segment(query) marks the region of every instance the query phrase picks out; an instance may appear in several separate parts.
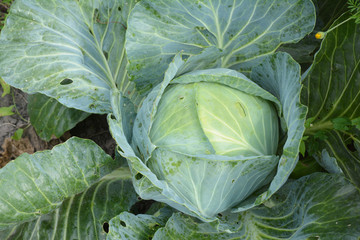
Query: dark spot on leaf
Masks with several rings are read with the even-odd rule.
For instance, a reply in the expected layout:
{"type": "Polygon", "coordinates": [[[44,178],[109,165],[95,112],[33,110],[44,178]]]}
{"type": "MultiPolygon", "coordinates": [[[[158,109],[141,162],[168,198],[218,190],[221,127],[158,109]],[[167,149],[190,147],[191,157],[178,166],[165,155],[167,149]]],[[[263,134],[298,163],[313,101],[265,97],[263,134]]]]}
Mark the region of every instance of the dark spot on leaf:
{"type": "Polygon", "coordinates": [[[184,96],[180,96],[179,99],[179,100],[183,100],[184,98],[184,96]]]}
{"type": "Polygon", "coordinates": [[[355,146],[353,139],[348,145],[347,143],[347,146],[348,150],[352,152],[356,152],[357,150],[355,146]]]}
{"type": "Polygon", "coordinates": [[[120,224],[124,227],[126,227],[126,223],[124,221],[120,221],[120,224]]]}
{"type": "Polygon", "coordinates": [[[116,117],[113,115],[111,115],[111,119],[116,120],[116,117]]]}
{"type": "Polygon", "coordinates": [[[136,181],[137,180],[140,180],[143,176],[141,173],[137,173],[135,176],[136,181]]]}
{"type": "Polygon", "coordinates": [[[104,51],[103,52],[103,53],[106,59],[108,60],[108,52],[104,51]]]}
{"type": "Polygon", "coordinates": [[[233,179],[232,182],[233,183],[236,181],[233,179]]]}
{"type": "Polygon", "coordinates": [[[103,224],[103,228],[104,232],[108,233],[109,231],[109,223],[105,222],[103,224]]]}
{"type": "Polygon", "coordinates": [[[65,79],[61,81],[60,84],[61,85],[67,85],[73,83],[73,80],[69,79],[65,79]]]}
{"type": "Polygon", "coordinates": [[[118,11],[121,11],[122,10],[121,7],[118,7],[118,11]]]}

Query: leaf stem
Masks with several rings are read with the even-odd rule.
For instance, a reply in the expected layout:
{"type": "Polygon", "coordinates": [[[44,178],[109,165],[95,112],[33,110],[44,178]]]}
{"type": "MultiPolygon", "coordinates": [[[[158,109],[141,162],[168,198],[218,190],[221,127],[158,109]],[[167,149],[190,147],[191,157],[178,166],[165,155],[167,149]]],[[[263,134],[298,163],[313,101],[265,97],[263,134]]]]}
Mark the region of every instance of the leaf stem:
{"type": "Polygon", "coordinates": [[[347,19],[338,24],[331,28],[326,31],[326,33],[328,33],[332,31],[343,24],[353,19],[353,17],[352,19],[351,17],[347,19]]]}
{"type": "Polygon", "coordinates": [[[14,89],[12,89],[11,93],[14,106],[14,108],[16,112],[17,115],[24,121],[28,124],[29,122],[29,120],[25,119],[20,113],[18,110],[15,98],[14,89]]]}
{"type": "Polygon", "coordinates": [[[306,128],[304,135],[313,135],[317,132],[323,130],[329,130],[334,129],[333,124],[331,121],[327,121],[322,123],[316,124],[310,124],[310,127],[306,128]]]}

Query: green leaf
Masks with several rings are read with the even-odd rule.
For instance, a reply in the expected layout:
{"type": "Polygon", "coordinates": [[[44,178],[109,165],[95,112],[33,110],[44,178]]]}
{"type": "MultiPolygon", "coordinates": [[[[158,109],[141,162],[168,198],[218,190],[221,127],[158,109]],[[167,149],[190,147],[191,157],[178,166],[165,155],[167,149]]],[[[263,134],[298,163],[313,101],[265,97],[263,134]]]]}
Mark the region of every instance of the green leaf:
{"type": "Polygon", "coordinates": [[[336,119],[332,119],[331,121],[333,124],[334,129],[339,130],[345,130],[343,131],[349,130],[352,123],[352,121],[350,119],[346,118],[334,118],[336,119]]]}
{"type": "Polygon", "coordinates": [[[348,6],[347,4],[348,0],[339,0],[335,1],[321,0],[313,0],[317,6],[318,15],[317,18],[316,29],[319,31],[323,31],[328,30],[335,20],[343,14],[348,11],[348,6]]]}
{"type": "Polygon", "coordinates": [[[12,112],[12,111],[15,106],[16,105],[12,105],[8,107],[1,107],[0,110],[0,117],[9,116],[13,115],[14,114],[16,113],[12,112]]]}
{"type": "Polygon", "coordinates": [[[170,208],[163,208],[153,215],[149,215],[143,214],[135,215],[131,213],[124,212],[112,219],[109,223],[110,224],[109,233],[106,239],[109,240],[116,240],[120,239],[125,240],[145,240],[152,239],[153,235],[160,227],[164,226],[167,221],[171,216],[173,212],[170,208]]]}
{"type": "Polygon", "coordinates": [[[360,116],[359,118],[353,119],[351,122],[352,125],[356,127],[356,128],[360,130],[360,116]]]}
{"type": "Polygon", "coordinates": [[[347,0],[327,1],[329,0],[312,0],[316,8],[316,24],[313,32],[306,36],[301,40],[297,43],[284,44],[277,50],[289,53],[297,62],[302,63],[312,64],[314,58],[314,54],[320,46],[322,40],[315,38],[316,34],[320,31],[326,31],[333,22],[340,16],[347,11],[347,0]]]}
{"type": "MultiPolygon", "coordinates": [[[[334,163],[334,165],[339,166],[346,177],[356,186],[360,189],[360,155],[355,152],[351,151],[346,144],[344,138],[348,136],[344,135],[337,131],[332,131],[327,134],[328,138],[324,141],[320,142],[321,149],[326,149],[330,158],[336,158],[337,163],[334,163]]],[[[321,157],[322,152],[317,154],[321,157]]]]}
{"type": "Polygon", "coordinates": [[[299,151],[303,157],[305,156],[306,148],[305,141],[303,138],[300,143],[299,151]]]}
{"type": "MultiPolygon", "coordinates": [[[[334,30],[326,34],[319,51],[316,55],[314,63],[309,73],[304,81],[304,87],[302,93],[302,102],[309,107],[308,118],[314,118],[312,129],[321,130],[325,130],[325,128],[332,128],[331,121],[338,118],[353,120],[354,119],[360,117],[360,108],[358,107],[360,100],[360,55],[356,53],[360,52],[360,26],[355,24],[353,20],[350,20],[341,25],[334,30]]],[[[347,19],[348,15],[344,15],[334,23],[334,26],[347,19]]],[[[340,127],[344,127],[342,122],[340,127]]]]}
{"type": "Polygon", "coordinates": [[[10,85],[6,84],[4,80],[0,77],[0,84],[3,90],[3,92],[1,96],[2,97],[3,97],[10,93],[10,85]]]}
{"type": "Polygon", "coordinates": [[[78,123],[87,118],[90,114],[85,112],[70,108],[64,106],[54,99],[42,94],[34,94],[28,96],[28,111],[31,123],[34,127],[39,137],[46,141],[49,141],[53,135],[58,138],[62,136],[65,132],[73,128],[78,123]]]}
{"type": "Polygon", "coordinates": [[[350,17],[355,20],[356,24],[360,24],[360,2],[357,0],[348,0],[348,7],[350,10],[352,16],[350,17]]]}
{"type": "Polygon", "coordinates": [[[49,213],[59,207],[65,199],[70,197],[87,189],[94,183],[98,181],[103,176],[109,173],[119,165],[97,145],[93,141],[81,139],[75,137],[62,144],[55,146],[52,150],[48,150],[30,155],[25,153],[10,163],[0,170],[0,230],[7,228],[13,225],[32,220],[37,218],[41,215],[49,213]]]}
{"type": "Polygon", "coordinates": [[[313,156],[316,160],[327,172],[332,173],[343,174],[343,173],[337,162],[336,158],[330,156],[329,152],[325,149],[324,148],[321,152],[321,154],[315,155],[313,156]]]}
{"type": "MultiPolygon", "coordinates": [[[[313,135],[318,138],[318,143],[321,148],[317,150],[317,155],[321,155],[322,149],[325,148],[331,157],[335,157],[339,165],[346,177],[350,179],[356,186],[360,186],[359,170],[360,166],[359,158],[348,149],[346,145],[345,140],[354,133],[355,129],[350,127],[360,116],[360,110],[359,106],[360,98],[360,55],[356,53],[360,52],[360,26],[355,24],[354,20],[348,20],[334,30],[326,34],[320,50],[316,55],[314,64],[304,81],[304,87],[302,93],[302,102],[306,104],[309,109],[308,116],[315,119],[311,128],[307,129],[307,133],[313,135]],[[338,131],[331,131],[331,129],[338,129],[342,131],[346,130],[347,134],[344,135],[338,131]]],[[[333,26],[337,25],[341,22],[348,19],[348,15],[346,13],[336,21],[333,26]]]]}
{"type": "Polygon", "coordinates": [[[216,1],[208,0],[194,1],[188,0],[172,1],[168,0],[156,1],[145,0],[137,4],[131,14],[128,22],[129,28],[127,35],[126,49],[130,63],[129,72],[131,79],[135,81],[138,89],[146,89],[157,84],[163,79],[163,75],[176,53],[182,51],[185,58],[196,55],[210,47],[216,47],[222,51],[221,55],[215,56],[212,63],[205,67],[210,68],[219,67],[230,68],[247,72],[265,56],[272,53],[283,43],[296,42],[312,31],[315,23],[315,10],[311,0],[292,0],[288,1],[274,0],[261,1],[243,0],[232,0],[216,1]]]}
{"type": "Polygon", "coordinates": [[[326,135],[328,133],[325,131],[319,131],[315,133],[314,136],[315,141],[316,139],[321,140],[325,140],[329,137],[326,135]]]}
{"type": "Polygon", "coordinates": [[[0,56],[7,56],[0,58],[0,76],[9,84],[30,93],[39,92],[53,98],[68,107],[79,109],[86,112],[97,113],[106,113],[111,112],[110,99],[110,90],[117,87],[129,96],[134,94],[133,89],[127,79],[125,70],[127,63],[124,46],[127,18],[136,0],[93,1],[89,0],[78,1],[66,0],[18,0],[13,3],[5,26],[1,33],[0,42],[0,56]]]}
{"type": "Polygon", "coordinates": [[[89,239],[96,240],[105,239],[106,235],[104,229],[108,228],[109,221],[119,213],[125,211],[129,211],[131,207],[136,201],[137,197],[132,185],[130,172],[128,168],[121,168],[106,176],[83,192],[67,199],[55,210],[48,214],[40,216],[35,220],[21,224],[0,232],[0,237],[2,240],[19,239],[33,240],[54,239],[89,239]]]}
{"type": "Polygon", "coordinates": [[[22,137],[24,130],[25,129],[20,129],[22,128],[16,130],[11,138],[15,140],[20,140],[22,137]]]}
{"type": "Polygon", "coordinates": [[[312,122],[316,119],[314,118],[307,118],[305,123],[305,127],[308,128],[312,125],[312,122]]]}
{"type": "Polygon", "coordinates": [[[154,236],[153,240],[178,239],[215,239],[237,239],[241,240],[250,239],[287,239],[291,240],[316,239],[325,239],[329,240],[346,239],[358,239],[360,236],[360,195],[356,188],[355,188],[341,176],[322,173],[317,173],[302,178],[296,181],[288,183],[282,188],[269,200],[260,206],[239,214],[229,215],[223,217],[222,223],[201,223],[188,216],[178,213],[175,214],[170,218],[165,227],[159,229],[154,236]]]}

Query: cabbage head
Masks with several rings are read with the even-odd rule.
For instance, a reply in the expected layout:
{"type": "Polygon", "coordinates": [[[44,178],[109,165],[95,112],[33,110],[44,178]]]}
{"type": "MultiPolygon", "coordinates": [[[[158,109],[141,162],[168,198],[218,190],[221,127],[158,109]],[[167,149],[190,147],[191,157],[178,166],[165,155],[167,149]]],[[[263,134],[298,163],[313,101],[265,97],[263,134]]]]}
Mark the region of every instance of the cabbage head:
{"type": "MultiPolygon", "coordinates": [[[[274,171],[279,159],[276,153],[279,140],[279,107],[276,98],[243,75],[237,72],[224,69],[194,71],[174,79],[167,85],[162,93],[156,99],[151,92],[146,99],[135,120],[133,146],[148,168],[156,175],[158,179],[165,182],[174,192],[195,209],[205,218],[212,218],[217,214],[234,206],[246,198],[255,191],[269,182],[274,175],[274,171]],[[150,154],[144,143],[144,138],[154,145],[150,154]],[[148,124],[149,128],[145,137],[136,137],[142,135],[142,126],[148,124]],[[148,105],[153,106],[153,115],[147,119],[148,105]]],[[[158,88],[154,88],[153,93],[158,93],[158,88]]]]}
{"type": "MultiPolygon", "coordinates": [[[[111,130],[120,147],[120,154],[127,159],[132,172],[134,187],[141,198],[163,202],[185,213],[205,221],[215,221],[220,213],[244,211],[262,203],[271,197],[286,181],[297,162],[300,143],[304,128],[306,108],[299,103],[300,83],[300,67],[288,54],[277,53],[270,56],[255,68],[249,78],[237,71],[223,68],[190,71],[184,74],[181,70],[188,64],[177,55],[165,74],[163,81],[152,89],[141,104],[134,120],[121,108],[114,118],[108,118],[111,130]]],[[[121,103],[113,103],[113,106],[129,106],[120,95],[118,99],[121,103]]]]}
{"type": "Polygon", "coordinates": [[[254,191],[268,182],[267,177],[271,175],[278,161],[276,154],[279,132],[277,112],[269,101],[242,91],[219,83],[207,82],[197,82],[193,83],[168,85],[160,100],[155,116],[152,120],[149,137],[151,141],[156,147],[146,164],[160,179],[166,181],[174,190],[178,194],[184,197],[206,217],[212,217],[216,214],[225,210],[241,201],[254,191]]]}

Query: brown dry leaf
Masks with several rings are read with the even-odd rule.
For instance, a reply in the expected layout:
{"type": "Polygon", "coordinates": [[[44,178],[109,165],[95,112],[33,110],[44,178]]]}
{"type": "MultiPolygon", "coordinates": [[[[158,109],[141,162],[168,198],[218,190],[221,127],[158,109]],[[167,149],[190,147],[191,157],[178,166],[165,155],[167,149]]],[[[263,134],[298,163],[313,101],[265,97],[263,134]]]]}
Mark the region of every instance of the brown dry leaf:
{"type": "Polygon", "coordinates": [[[23,138],[19,140],[15,140],[10,138],[6,138],[2,146],[4,150],[3,152],[0,152],[0,168],[4,167],[7,163],[24,153],[28,153],[30,154],[34,153],[34,148],[29,139],[27,138],[23,138]]]}

